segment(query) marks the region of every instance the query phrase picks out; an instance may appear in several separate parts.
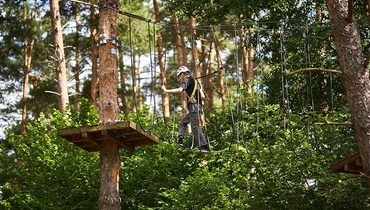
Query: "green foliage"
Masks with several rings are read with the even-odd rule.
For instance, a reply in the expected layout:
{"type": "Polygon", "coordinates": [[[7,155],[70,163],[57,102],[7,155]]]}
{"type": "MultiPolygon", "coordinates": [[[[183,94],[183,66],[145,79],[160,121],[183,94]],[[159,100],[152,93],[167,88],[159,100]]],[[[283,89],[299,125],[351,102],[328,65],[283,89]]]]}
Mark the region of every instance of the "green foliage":
{"type": "Polygon", "coordinates": [[[67,127],[78,127],[91,125],[95,125],[98,123],[99,119],[99,113],[94,108],[88,101],[86,98],[81,98],[80,101],[80,110],[78,110],[78,111],[70,106],[68,107],[67,108],[66,112],[68,116],[68,123],[64,126],[67,127]]]}
{"type": "MultiPolygon", "coordinates": [[[[159,145],[139,149],[134,153],[124,157],[124,165],[121,171],[122,179],[120,183],[121,194],[123,198],[122,207],[126,209],[150,209],[163,208],[200,209],[317,209],[366,209],[369,193],[364,181],[358,177],[354,179],[342,174],[335,174],[330,171],[329,166],[344,157],[357,151],[351,129],[344,126],[316,126],[314,122],[324,122],[324,116],[312,113],[306,116],[293,114],[285,115],[277,105],[267,105],[259,108],[251,107],[239,114],[236,106],[231,110],[223,110],[209,114],[210,122],[205,131],[211,141],[212,151],[210,155],[195,155],[188,150],[179,148],[169,140],[171,136],[170,130],[171,124],[162,128],[166,137],[159,145]],[[359,198],[362,202],[345,204],[346,196],[359,198]],[[341,200],[337,200],[338,192],[341,200]]],[[[348,120],[348,113],[339,113],[332,112],[330,119],[342,122],[348,120]]]]}
{"type": "Polygon", "coordinates": [[[97,203],[99,188],[99,157],[97,153],[88,153],[58,136],[58,129],[62,128],[96,121],[96,115],[92,112],[90,107],[83,103],[80,110],[90,110],[90,112],[80,113],[70,110],[68,118],[64,118],[57,110],[49,119],[42,115],[35,121],[28,124],[27,134],[23,136],[10,133],[8,133],[7,142],[2,142],[1,146],[2,163],[0,172],[2,177],[0,185],[1,193],[0,209],[58,209],[62,206],[69,209],[97,209],[97,203]],[[9,144],[5,149],[5,143],[9,144]]]}
{"type": "MultiPolygon", "coordinates": [[[[269,105],[239,109],[236,103],[230,103],[231,108],[210,113],[208,125],[203,128],[211,143],[212,154],[206,155],[198,155],[185,148],[180,148],[172,142],[178,126],[172,122],[165,124],[153,114],[148,114],[149,108],[145,107],[136,114],[131,114],[129,119],[136,120],[144,128],[161,137],[161,144],[137,148],[134,154],[121,149],[120,192],[122,209],[146,209],[167,208],[196,209],[329,209],[364,209],[367,205],[368,190],[363,180],[358,177],[332,173],[328,167],[344,157],[357,151],[356,145],[350,128],[343,126],[321,126],[313,124],[324,120],[345,122],[349,119],[348,112],[333,112],[327,117],[312,112],[305,115],[284,114],[278,105],[269,105]]],[[[2,209],[58,209],[62,206],[69,209],[97,209],[99,192],[99,153],[89,153],[58,137],[57,132],[59,128],[89,125],[97,123],[97,114],[87,101],[82,101],[80,112],[68,107],[68,116],[64,117],[57,111],[47,119],[44,115],[28,125],[28,130],[25,136],[8,133],[7,141],[2,141],[0,153],[1,160],[0,175],[0,205],[2,209]]]]}

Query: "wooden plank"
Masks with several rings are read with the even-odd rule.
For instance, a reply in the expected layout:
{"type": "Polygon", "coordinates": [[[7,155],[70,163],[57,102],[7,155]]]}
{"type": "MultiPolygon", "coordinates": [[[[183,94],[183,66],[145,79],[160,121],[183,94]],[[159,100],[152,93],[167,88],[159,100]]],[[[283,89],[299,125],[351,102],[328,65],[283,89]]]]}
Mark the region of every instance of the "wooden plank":
{"type": "Polygon", "coordinates": [[[363,167],[351,164],[345,164],[344,166],[344,170],[345,172],[354,173],[360,173],[358,172],[363,171],[363,167]]]}
{"type": "Polygon", "coordinates": [[[78,128],[66,128],[58,130],[58,135],[61,136],[69,136],[74,134],[78,134],[80,133],[80,129],[78,128]]]}
{"type": "Polygon", "coordinates": [[[99,141],[112,140],[117,142],[121,148],[125,148],[129,151],[134,151],[136,146],[142,146],[151,145],[159,143],[159,139],[150,132],[146,131],[141,127],[130,121],[120,122],[109,124],[102,125],[88,126],[76,128],[65,128],[58,131],[58,135],[73,143],[78,146],[87,151],[99,151],[99,141]]]}
{"type": "Polygon", "coordinates": [[[359,153],[356,153],[344,159],[339,161],[331,166],[331,171],[336,172],[337,172],[358,173],[363,172],[362,162],[361,157],[359,153]]]}
{"type": "Polygon", "coordinates": [[[121,141],[114,136],[113,132],[106,130],[102,130],[101,132],[102,136],[106,136],[109,140],[117,142],[119,145],[127,150],[132,152],[135,151],[135,147],[132,145],[128,145],[124,143],[126,142],[122,141],[121,141]]]}
{"type": "Polygon", "coordinates": [[[155,136],[153,134],[152,136],[150,132],[146,131],[145,131],[140,127],[138,127],[135,123],[130,121],[130,127],[134,129],[139,132],[145,136],[158,143],[159,143],[159,139],[155,136]]]}
{"type": "Polygon", "coordinates": [[[331,170],[334,171],[338,170],[344,167],[344,165],[348,164],[349,163],[354,161],[359,158],[359,153],[356,153],[352,155],[340,161],[339,161],[331,166],[331,170]]]}
{"type": "Polygon", "coordinates": [[[363,163],[361,158],[357,159],[356,160],[356,165],[359,166],[363,166],[363,163]]]}
{"type": "Polygon", "coordinates": [[[85,132],[83,132],[82,134],[81,132],[81,137],[89,142],[95,146],[98,146],[98,143],[93,139],[95,139],[93,135],[89,133],[85,132]]]}

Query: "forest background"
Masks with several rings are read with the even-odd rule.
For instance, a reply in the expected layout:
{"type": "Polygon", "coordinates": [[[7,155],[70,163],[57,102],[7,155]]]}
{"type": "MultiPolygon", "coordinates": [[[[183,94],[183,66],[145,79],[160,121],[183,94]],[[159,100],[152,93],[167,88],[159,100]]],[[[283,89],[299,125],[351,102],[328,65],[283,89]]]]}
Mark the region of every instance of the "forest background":
{"type": "MultiPolygon", "coordinates": [[[[122,209],[364,209],[369,208],[369,191],[365,175],[333,173],[329,166],[359,151],[363,146],[356,141],[351,122],[350,101],[342,80],[344,72],[340,64],[345,60],[338,53],[329,16],[328,6],[338,4],[352,12],[361,42],[361,55],[367,72],[370,45],[367,1],[355,1],[349,8],[346,1],[199,1],[149,1],[119,1],[119,53],[118,53],[120,121],[131,120],[160,138],[159,145],[137,148],[135,152],[120,150],[121,162],[119,185],[122,209]],[[180,65],[188,65],[195,77],[206,76],[199,79],[207,96],[204,108],[205,122],[203,129],[211,145],[212,153],[207,156],[193,154],[193,151],[175,146],[177,124],[183,114],[183,95],[163,95],[160,89],[161,83],[173,88],[179,85],[174,72],[180,65]]],[[[98,2],[59,1],[65,55],[60,59],[52,31],[49,1],[21,1],[0,1],[2,10],[0,14],[0,38],[1,122],[6,131],[1,137],[0,154],[0,209],[98,209],[99,187],[99,154],[85,151],[58,136],[58,129],[98,124],[99,120],[97,73],[98,69],[97,46],[101,40],[96,30],[98,23],[98,2]],[[68,83],[61,85],[57,75],[61,62],[65,62],[68,83]],[[68,91],[67,101],[61,102],[63,87],[68,91]]],[[[190,148],[192,139],[190,134],[185,141],[190,148]]]]}

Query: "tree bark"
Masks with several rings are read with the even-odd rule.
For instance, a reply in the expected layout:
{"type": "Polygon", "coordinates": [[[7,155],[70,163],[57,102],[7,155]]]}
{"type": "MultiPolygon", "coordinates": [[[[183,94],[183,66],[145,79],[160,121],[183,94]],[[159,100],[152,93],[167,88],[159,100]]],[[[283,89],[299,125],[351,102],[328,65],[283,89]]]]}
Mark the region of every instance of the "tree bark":
{"type": "MultiPolygon", "coordinates": [[[[23,100],[21,127],[21,135],[25,135],[26,133],[27,117],[27,102],[28,94],[29,78],[29,74],[31,67],[32,56],[33,52],[35,39],[33,35],[31,38],[30,44],[28,40],[30,38],[28,33],[23,35],[24,54],[23,75],[23,89],[22,102],[23,100]]],[[[23,19],[25,24],[24,28],[27,28],[27,5],[28,5],[26,1],[24,1],[23,4],[23,19]]],[[[37,13],[35,13],[34,19],[38,18],[37,17],[37,13]]]]}
{"type": "Polygon", "coordinates": [[[178,18],[176,14],[175,13],[174,18],[175,34],[175,38],[177,55],[178,61],[177,59],[178,67],[182,66],[187,65],[186,54],[183,43],[183,33],[180,27],[179,19],[178,18]]]}
{"type": "Polygon", "coordinates": [[[104,140],[100,145],[101,150],[100,151],[100,168],[101,172],[100,179],[100,185],[99,208],[101,210],[119,210],[120,208],[119,185],[118,186],[119,175],[119,171],[121,163],[120,158],[118,145],[113,141],[104,140]]]}
{"type": "Polygon", "coordinates": [[[131,60],[132,58],[131,67],[131,71],[132,89],[132,99],[133,105],[132,110],[135,112],[137,112],[137,105],[136,101],[137,95],[136,97],[137,85],[136,67],[136,51],[135,49],[131,49],[131,60]]]}
{"type": "MultiPolygon", "coordinates": [[[[126,121],[127,120],[129,120],[129,113],[128,102],[128,98],[126,94],[126,87],[125,78],[126,80],[125,67],[123,61],[123,59],[119,59],[118,63],[120,71],[120,82],[122,91],[121,94],[123,111],[125,116],[126,121]]],[[[122,55],[122,48],[119,48],[119,55],[122,55]]]]}
{"type": "Polygon", "coordinates": [[[370,23],[370,0],[368,0],[366,7],[367,9],[366,14],[368,18],[368,22],[370,23]]]}
{"type": "MultiPolygon", "coordinates": [[[[157,44],[158,60],[160,71],[160,78],[162,82],[163,85],[167,86],[165,67],[163,52],[163,39],[160,31],[158,31],[157,34],[157,44]]],[[[170,110],[168,94],[163,91],[161,91],[162,97],[162,108],[164,120],[167,121],[170,117],[170,110]]],[[[161,21],[159,8],[157,0],[153,0],[153,4],[155,13],[155,20],[158,24],[161,21]]]]}
{"type": "MultiPolygon", "coordinates": [[[[204,78],[204,90],[207,97],[207,99],[205,102],[206,106],[209,111],[213,110],[214,104],[214,99],[213,101],[214,96],[213,83],[213,76],[208,76],[204,78]]],[[[215,42],[212,42],[211,45],[210,51],[208,71],[207,74],[212,74],[214,71],[215,65],[214,67],[215,53],[215,42]]]]}
{"type": "MultiPolygon", "coordinates": [[[[92,68],[91,71],[91,86],[90,91],[91,89],[90,97],[90,101],[96,110],[98,106],[97,102],[98,92],[98,73],[97,69],[98,69],[97,65],[98,53],[97,40],[96,42],[97,29],[95,23],[95,21],[93,21],[90,25],[90,41],[92,50],[91,55],[92,68]]],[[[95,8],[94,6],[90,6],[90,16],[91,20],[92,20],[96,20],[96,15],[95,8]]],[[[95,0],[93,0],[93,3],[95,3],[95,0]]]]}
{"type": "MultiPolygon", "coordinates": [[[[101,0],[99,6],[100,4],[99,41],[99,59],[100,63],[98,77],[99,75],[99,118],[100,124],[105,124],[117,122],[119,111],[117,90],[118,88],[117,51],[117,33],[118,29],[117,24],[117,10],[119,7],[114,0],[105,1],[101,0]]],[[[108,210],[120,209],[120,201],[118,185],[120,164],[119,147],[115,141],[105,139],[100,145],[100,186],[99,209],[104,210],[108,210]]]]}
{"type": "Polygon", "coordinates": [[[200,67],[198,51],[196,40],[194,38],[196,34],[196,22],[194,16],[190,16],[189,19],[190,32],[191,42],[192,53],[193,61],[193,73],[194,77],[198,77],[200,76],[200,72],[199,67],[200,67]]]}
{"type": "Polygon", "coordinates": [[[57,89],[59,96],[58,101],[59,105],[59,109],[64,116],[65,114],[65,109],[68,103],[69,103],[68,94],[67,76],[66,65],[64,50],[64,46],[62,34],[61,19],[59,5],[59,0],[50,0],[50,10],[52,26],[52,33],[54,38],[53,43],[55,55],[56,67],[57,89]]]}
{"type": "MultiPolygon", "coordinates": [[[[241,35],[243,41],[242,44],[242,73],[243,83],[245,83],[247,91],[245,97],[247,100],[247,104],[250,106],[253,106],[253,102],[251,99],[247,99],[253,96],[253,89],[254,69],[254,65],[253,61],[254,53],[254,47],[251,45],[245,42],[247,34],[244,27],[240,30],[240,37],[241,35]]],[[[253,37],[249,38],[252,39],[252,38],[253,37]]]]}
{"type": "MultiPolygon", "coordinates": [[[[180,27],[179,20],[175,13],[174,17],[175,33],[176,50],[177,52],[178,61],[177,59],[178,65],[178,67],[182,66],[187,65],[186,54],[184,47],[183,40],[182,42],[183,37],[183,33],[180,27]]],[[[185,116],[187,112],[186,111],[186,99],[185,101],[186,96],[184,92],[182,93],[181,94],[181,104],[183,109],[182,110],[182,116],[185,116]]]]}
{"type": "MultiPolygon", "coordinates": [[[[370,90],[369,71],[364,66],[364,57],[359,32],[355,18],[352,16],[352,22],[349,22],[347,18],[348,10],[348,1],[344,0],[327,0],[326,2],[328,9],[332,28],[332,32],[336,46],[337,53],[345,89],[347,99],[351,114],[351,120],[355,138],[357,142],[361,156],[366,177],[370,177],[370,115],[368,114],[370,111],[370,90]]],[[[370,188],[370,178],[365,178],[367,184],[370,188]]]]}
{"type": "MultiPolygon", "coordinates": [[[[218,70],[219,84],[219,92],[223,108],[224,107],[225,107],[227,103],[226,97],[225,84],[224,86],[223,72],[221,69],[219,72],[218,70]]],[[[223,68],[220,54],[219,53],[219,48],[218,44],[215,45],[217,60],[219,70],[221,68],[223,68]]]]}
{"type": "Polygon", "coordinates": [[[136,88],[137,94],[136,96],[137,106],[139,109],[142,108],[143,100],[143,95],[141,89],[141,71],[141,56],[139,51],[137,51],[138,60],[137,61],[137,69],[136,67],[137,73],[136,71],[137,86],[136,88]]]}
{"type": "Polygon", "coordinates": [[[76,4],[75,7],[75,14],[76,34],[75,44],[76,48],[75,57],[76,62],[74,70],[75,86],[75,94],[76,92],[75,98],[75,102],[74,100],[76,110],[80,110],[79,98],[80,96],[80,78],[79,78],[81,67],[80,69],[81,57],[79,37],[80,26],[79,22],[80,14],[80,9],[79,4],[76,4]]]}

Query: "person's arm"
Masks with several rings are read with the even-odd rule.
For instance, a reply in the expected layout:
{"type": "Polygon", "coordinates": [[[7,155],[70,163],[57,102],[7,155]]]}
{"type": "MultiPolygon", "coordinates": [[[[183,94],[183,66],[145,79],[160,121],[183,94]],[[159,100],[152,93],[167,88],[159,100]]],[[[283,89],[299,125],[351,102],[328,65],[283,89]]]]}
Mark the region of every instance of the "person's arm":
{"type": "Polygon", "coordinates": [[[168,89],[164,86],[166,85],[162,85],[162,90],[167,93],[181,93],[183,90],[183,88],[181,87],[173,89],[168,89]]]}

